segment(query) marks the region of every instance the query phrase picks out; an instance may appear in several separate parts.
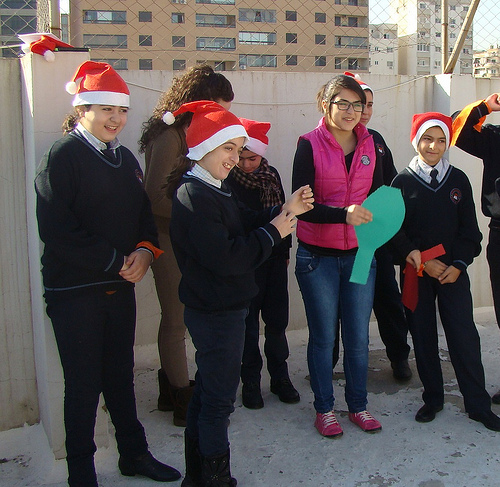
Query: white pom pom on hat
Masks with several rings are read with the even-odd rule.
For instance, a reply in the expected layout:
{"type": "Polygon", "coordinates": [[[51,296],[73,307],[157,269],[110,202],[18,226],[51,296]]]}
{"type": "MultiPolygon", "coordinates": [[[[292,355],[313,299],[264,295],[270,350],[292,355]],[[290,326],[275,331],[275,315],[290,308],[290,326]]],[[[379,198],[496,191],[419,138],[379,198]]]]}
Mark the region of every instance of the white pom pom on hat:
{"type": "Polygon", "coordinates": [[[164,123],[168,125],[172,125],[175,121],[175,117],[173,113],[169,111],[168,111],[163,115],[162,119],[164,123]]]}

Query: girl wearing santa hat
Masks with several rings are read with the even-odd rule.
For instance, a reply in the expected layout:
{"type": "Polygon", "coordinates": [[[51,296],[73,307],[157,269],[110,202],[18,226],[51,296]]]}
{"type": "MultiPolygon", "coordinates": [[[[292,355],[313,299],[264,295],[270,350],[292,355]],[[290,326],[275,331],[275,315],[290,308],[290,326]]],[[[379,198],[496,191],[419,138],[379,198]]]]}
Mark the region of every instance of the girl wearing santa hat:
{"type": "MultiPolygon", "coordinates": [[[[417,368],[424,390],[422,396],[424,404],[415,415],[416,421],[424,423],[432,421],[444,405],[444,387],[439,355],[436,312],[436,299],[449,350],[451,362],[455,371],[460,390],[464,398],[465,409],[471,419],[482,423],[489,429],[500,432],[500,418],[491,411],[491,399],[485,388],[485,377],[481,358],[480,339],[473,318],[473,305],[467,268],[480,252],[482,236],[478,226],[471,185],[466,175],[443,158],[445,152],[449,147],[452,134],[452,118],[434,111],[412,116],[411,142],[418,154],[394,180],[392,186],[401,189],[406,209],[405,217],[401,230],[390,242],[402,259],[418,270],[418,280],[411,292],[410,301],[405,301],[408,322],[413,341],[417,368]]],[[[403,295],[409,295],[409,277],[405,276],[403,295]]]]}
{"type": "Polygon", "coordinates": [[[129,102],[129,91],[125,82],[109,64],[87,61],[79,67],[67,89],[74,97],[75,114],[67,119],[65,125],[68,134],[54,144],[44,156],[35,181],[37,196],[37,214],[40,236],[45,245],[42,260],[42,271],[48,315],[52,321],[65,379],[64,415],[69,486],[93,487],[98,486],[94,463],[94,428],[99,395],[103,393],[106,406],[115,427],[121,473],[127,476],[142,475],[158,481],[174,481],[181,477],[178,471],[156,460],[149,451],[144,430],[137,417],[133,380],[135,324],[135,305],[134,284],[142,279],[152,261],[161,254],[149,201],[142,184],[142,172],[134,155],[119,143],[117,136],[126,125],[129,102]]]}
{"type": "Polygon", "coordinates": [[[156,289],[161,309],[161,317],[158,335],[158,347],[161,367],[158,372],[159,393],[158,406],[159,411],[173,411],[173,423],[178,426],[185,426],[187,407],[193,391],[194,382],[189,380],[185,341],[184,306],[179,300],[178,289],[181,275],[173,253],[169,231],[172,202],[172,194],[166,194],[165,189],[167,178],[187,153],[186,132],[192,117],[190,111],[179,115],[171,126],[162,121],[165,113],[174,111],[184,103],[200,100],[214,100],[229,110],[234,95],[231,84],[223,74],[216,72],[208,65],[197,65],[173,80],[171,87],[161,95],[150,119],[145,123],[140,141],[140,151],[145,153],[145,174],[144,179],[145,189],[151,201],[153,214],[158,230],[160,246],[165,251],[152,265],[156,289]]]}
{"type": "MultiPolygon", "coordinates": [[[[260,315],[265,323],[265,341],[264,348],[267,366],[271,380],[270,389],[284,403],[298,403],[301,397],[290,381],[286,359],[290,355],[285,331],[288,325],[289,315],[288,274],[287,270],[290,256],[291,236],[289,236],[273,249],[272,256],[255,271],[255,278],[260,291],[252,301],[246,321],[245,342],[241,369],[242,391],[242,402],[245,407],[258,410],[264,406],[260,385],[263,362],[259,347],[260,315]]],[[[240,201],[256,211],[284,203],[284,192],[278,172],[265,158],[269,142],[267,134],[271,126],[270,123],[239,118],[248,133],[249,139],[240,155],[239,162],[229,174],[228,183],[240,201]]]]}
{"type": "Polygon", "coordinates": [[[322,87],[317,96],[318,107],[323,116],[316,129],[300,137],[293,164],[292,189],[308,183],[315,192],[314,209],[299,218],[297,233],[299,244],[296,257],[296,275],[304,302],[309,330],[309,339],[307,356],[316,413],[315,427],[322,436],[337,438],[344,434],[334,412],[334,394],[332,382],[333,352],[339,318],[344,349],[344,368],[346,379],[345,396],[349,411],[349,420],[370,434],[381,430],[381,425],[367,410],[368,330],[373,301],[375,274],[375,261],[373,260],[366,285],[351,283],[350,278],[357,250],[357,242],[354,226],[372,221],[372,213],[361,206],[368,195],[383,184],[380,155],[375,149],[372,137],[360,120],[367,97],[357,81],[350,76],[338,75],[322,87]]]}
{"type": "Polygon", "coordinates": [[[245,334],[245,321],[250,303],[258,291],[253,272],[269,258],[275,245],[294,230],[296,215],[308,210],[313,200],[311,190],[306,186],[299,188],[286,203],[257,212],[241,207],[224,182],[230,172],[238,162],[241,151],[248,141],[248,135],[240,120],[217,103],[209,101],[186,103],[170,117],[170,121],[184,112],[193,112],[193,117],[186,134],[188,153],[184,163],[187,172],[179,179],[170,179],[171,188],[177,188],[173,201],[170,231],[173,247],[182,275],[179,290],[180,299],[185,305],[185,322],[195,346],[197,370],[194,392],[188,408],[185,437],[186,445],[186,476],[182,486],[236,486],[236,480],[231,477],[229,461],[229,445],[227,432],[229,415],[234,409],[235,396],[239,381],[245,334]]]}

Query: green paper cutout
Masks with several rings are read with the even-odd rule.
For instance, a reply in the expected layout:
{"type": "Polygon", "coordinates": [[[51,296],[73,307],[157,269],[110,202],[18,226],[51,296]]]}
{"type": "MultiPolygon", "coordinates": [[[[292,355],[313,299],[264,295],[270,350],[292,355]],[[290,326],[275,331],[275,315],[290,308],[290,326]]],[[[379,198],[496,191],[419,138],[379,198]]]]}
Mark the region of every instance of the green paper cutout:
{"type": "Polygon", "coordinates": [[[362,206],[372,212],[374,218],[371,222],[354,227],[358,242],[358,249],[350,278],[350,282],[364,285],[367,281],[373,257],[376,250],[392,238],[400,228],[403,222],[405,214],[405,207],[402,195],[399,189],[386,186],[382,186],[373,193],[363,202],[362,206]]]}

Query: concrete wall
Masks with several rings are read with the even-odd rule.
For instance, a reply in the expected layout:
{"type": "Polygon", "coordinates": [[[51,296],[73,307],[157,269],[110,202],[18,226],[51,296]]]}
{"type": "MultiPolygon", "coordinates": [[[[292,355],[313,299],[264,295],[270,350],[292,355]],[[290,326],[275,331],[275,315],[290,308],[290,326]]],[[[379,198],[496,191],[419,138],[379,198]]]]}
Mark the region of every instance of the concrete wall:
{"type": "MultiPolygon", "coordinates": [[[[2,179],[0,177],[0,248],[2,263],[0,297],[2,305],[0,319],[0,430],[14,427],[26,422],[41,421],[57,458],[64,455],[62,419],[63,382],[59,359],[50,323],[45,315],[39,263],[41,246],[38,238],[34,208],[33,181],[37,164],[43,154],[60,135],[60,126],[65,114],[71,110],[71,96],[65,93],[64,86],[80,63],[89,58],[87,53],[56,53],[55,63],[47,63],[42,56],[30,55],[23,57],[20,77],[17,61],[8,59],[0,75],[0,101],[9,117],[0,118],[2,179]],[[15,136],[21,132],[21,92],[23,144],[15,136]],[[12,80],[20,80],[20,89],[12,80]],[[36,388],[33,376],[36,369],[36,388]]],[[[239,116],[271,121],[269,160],[280,171],[286,190],[290,191],[292,163],[298,136],[314,128],[320,118],[315,101],[316,91],[330,78],[324,74],[308,73],[227,72],[236,94],[232,109],[239,116]]],[[[405,167],[414,154],[409,138],[412,113],[437,110],[449,113],[476,99],[483,98],[493,91],[500,91],[500,82],[453,75],[415,79],[407,76],[367,75],[364,80],[375,90],[375,113],[371,126],[382,133],[393,153],[398,170],[405,167]]],[[[173,72],[128,71],[121,73],[130,86],[132,103],[128,124],[119,137],[122,143],[135,152],[142,164],[144,158],[136,152],[142,124],[149,117],[160,93],[170,85],[173,72]]],[[[137,288],[138,311],[137,345],[156,343],[160,314],[150,271],[137,288]]],[[[484,251],[471,268],[475,306],[491,306],[491,294],[484,251]]],[[[464,169],[472,180],[477,202],[480,194],[481,162],[453,148],[450,152],[451,162],[464,169]]],[[[292,258],[289,281],[291,308],[291,328],[306,327],[302,302],[293,273],[294,263],[292,258]]],[[[107,417],[100,410],[96,431],[99,446],[107,444],[107,417]]],[[[481,226],[486,236],[486,220],[480,215],[481,226]]],[[[489,117],[492,122],[500,123],[496,114],[489,117]]]]}

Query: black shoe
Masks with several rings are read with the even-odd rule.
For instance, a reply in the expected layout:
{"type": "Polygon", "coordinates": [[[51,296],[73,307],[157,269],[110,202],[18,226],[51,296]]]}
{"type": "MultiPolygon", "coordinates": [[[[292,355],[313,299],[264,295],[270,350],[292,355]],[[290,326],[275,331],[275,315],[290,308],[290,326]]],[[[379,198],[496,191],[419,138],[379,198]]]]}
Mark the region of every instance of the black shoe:
{"type": "Polygon", "coordinates": [[[493,395],[492,398],[492,402],[495,404],[500,404],[500,391],[499,391],[493,395]]]}
{"type": "Polygon", "coordinates": [[[469,418],[475,421],[482,423],[486,428],[496,432],[500,432],[500,418],[496,415],[490,410],[482,412],[476,413],[469,413],[469,418]]]}
{"type": "Polygon", "coordinates": [[[199,487],[203,485],[202,474],[202,460],[199,451],[199,442],[197,438],[192,438],[188,433],[186,428],[185,433],[185,461],[186,467],[185,476],[181,484],[181,487],[199,487]]]}
{"type": "Polygon", "coordinates": [[[277,380],[271,380],[270,389],[272,393],[276,394],[281,402],[292,404],[300,402],[300,396],[298,392],[294,387],[291,382],[289,378],[284,378],[277,380]]]}
{"type": "Polygon", "coordinates": [[[396,380],[401,381],[409,381],[412,377],[412,372],[409,365],[408,360],[397,361],[391,362],[391,366],[393,370],[393,376],[396,380]]]}
{"type": "Polygon", "coordinates": [[[237,480],[231,476],[230,467],[230,455],[229,450],[224,454],[219,456],[213,457],[202,458],[202,485],[206,487],[237,487],[237,480]]]}
{"type": "Polygon", "coordinates": [[[245,407],[251,409],[260,409],[264,407],[264,402],[261,393],[260,384],[255,382],[249,382],[247,383],[243,383],[242,390],[242,402],[245,407]]]}
{"type": "Polygon", "coordinates": [[[128,459],[122,456],[120,456],[118,464],[121,474],[125,476],[132,476],[139,475],[144,476],[156,481],[165,482],[176,481],[182,476],[177,470],[167,465],[160,462],[154,458],[150,452],[148,452],[135,459],[128,459]]]}
{"type": "Polygon", "coordinates": [[[418,411],[416,414],[415,419],[417,422],[424,423],[430,422],[434,420],[437,412],[441,411],[443,408],[443,406],[436,407],[428,405],[429,404],[424,404],[418,411]]]}

